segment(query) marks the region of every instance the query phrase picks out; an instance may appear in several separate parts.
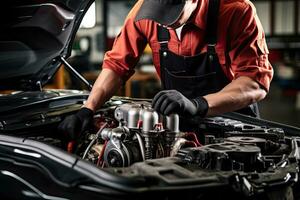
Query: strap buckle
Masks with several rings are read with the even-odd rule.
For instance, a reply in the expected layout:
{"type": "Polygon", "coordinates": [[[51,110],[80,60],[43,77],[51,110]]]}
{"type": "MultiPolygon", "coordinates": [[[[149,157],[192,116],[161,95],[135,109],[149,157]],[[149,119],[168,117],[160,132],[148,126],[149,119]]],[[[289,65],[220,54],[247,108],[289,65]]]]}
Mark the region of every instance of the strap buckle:
{"type": "Polygon", "coordinates": [[[216,53],[216,52],[215,48],[216,44],[208,44],[207,46],[207,50],[208,54],[210,54],[211,55],[216,53]]]}
{"type": "Polygon", "coordinates": [[[168,41],[159,41],[159,44],[164,44],[168,43],[168,41]]]}

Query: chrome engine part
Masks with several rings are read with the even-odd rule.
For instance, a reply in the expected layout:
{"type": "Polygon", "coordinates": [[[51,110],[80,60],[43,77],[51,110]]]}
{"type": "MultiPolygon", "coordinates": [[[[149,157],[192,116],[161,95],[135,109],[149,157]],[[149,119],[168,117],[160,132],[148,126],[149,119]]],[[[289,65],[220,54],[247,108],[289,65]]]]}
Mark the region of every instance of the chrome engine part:
{"type": "Polygon", "coordinates": [[[137,104],[129,103],[118,106],[115,110],[114,115],[115,119],[119,122],[119,126],[116,128],[105,128],[100,133],[101,138],[108,142],[104,151],[104,163],[109,166],[118,167],[123,167],[128,166],[138,161],[157,158],[165,157],[169,156],[177,134],[179,133],[179,116],[175,114],[168,116],[160,116],[157,112],[153,110],[148,102],[144,102],[137,104]]]}

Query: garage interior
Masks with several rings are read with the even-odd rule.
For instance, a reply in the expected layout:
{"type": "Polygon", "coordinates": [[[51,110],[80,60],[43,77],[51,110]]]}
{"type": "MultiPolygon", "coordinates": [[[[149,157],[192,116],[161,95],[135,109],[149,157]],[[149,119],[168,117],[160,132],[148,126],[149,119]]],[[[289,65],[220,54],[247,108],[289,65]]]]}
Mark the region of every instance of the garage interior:
{"type": "MultiPolygon", "coordinates": [[[[268,96],[259,103],[261,119],[236,113],[227,113],[204,118],[206,112],[191,111],[195,116],[157,111],[157,105],[152,107],[151,100],[162,89],[153,63],[151,49],[148,45],[135,69],[135,73],[117,92],[114,97],[104,103],[91,109],[87,106],[90,89],[101,72],[105,53],[111,49],[116,38],[119,34],[128,13],[138,0],[12,0],[11,5],[1,7],[5,14],[10,13],[12,17],[0,17],[2,28],[0,32],[0,184],[0,199],[132,199],[206,199],[289,200],[300,199],[299,179],[300,149],[300,10],[300,0],[252,0],[265,31],[269,52],[269,58],[275,73],[268,96]]],[[[112,90],[107,83],[115,83],[114,74],[110,72],[109,77],[113,81],[100,84],[99,91],[108,94],[112,90]]],[[[239,41],[228,48],[230,53],[237,47],[237,56],[242,50],[243,45],[239,41]]],[[[201,99],[184,106],[184,113],[190,107],[200,107],[201,99]]],[[[187,75],[200,81],[204,77],[192,70],[187,75]]],[[[251,2],[247,0],[221,0],[235,6],[237,2],[251,2]]],[[[175,70],[174,77],[189,71],[179,66],[180,70],[175,70]]],[[[166,107],[176,103],[180,106],[178,98],[170,102],[160,103],[166,107]]],[[[173,81],[189,88],[194,83],[186,83],[186,79],[182,82],[173,81]]],[[[191,67],[193,59],[185,59],[183,63],[191,67]]],[[[247,28],[241,29],[239,22],[233,21],[241,30],[248,34],[247,28]]],[[[243,94],[246,90],[235,90],[236,94],[243,94]]],[[[204,87],[196,91],[202,91],[211,87],[204,87]]],[[[177,4],[188,0],[176,0],[177,4]]],[[[210,62],[217,61],[207,57],[210,62]]],[[[202,2],[215,0],[197,0],[202,2]]],[[[236,98],[230,93],[231,99],[236,98]]]]}
{"type": "MultiPolygon", "coordinates": [[[[272,82],[270,91],[266,99],[259,103],[261,118],[300,127],[300,36],[300,0],[252,0],[257,10],[258,15],[263,25],[265,32],[270,53],[269,59],[274,69],[275,74],[272,82]]],[[[102,60],[105,52],[111,48],[115,37],[117,36],[128,13],[136,1],[120,0],[96,0],[87,13],[76,36],[73,48],[72,55],[67,61],[91,83],[94,82],[101,69],[102,60]]],[[[146,48],[144,54],[136,68],[136,73],[116,95],[143,98],[152,98],[159,91],[160,85],[159,81],[152,63],[151,48],[146,48]]],[[[72,78],[64,68],[61,68],[52,83],[46,88],[71,89],[86,89],[81,83],[72,78]]]]}

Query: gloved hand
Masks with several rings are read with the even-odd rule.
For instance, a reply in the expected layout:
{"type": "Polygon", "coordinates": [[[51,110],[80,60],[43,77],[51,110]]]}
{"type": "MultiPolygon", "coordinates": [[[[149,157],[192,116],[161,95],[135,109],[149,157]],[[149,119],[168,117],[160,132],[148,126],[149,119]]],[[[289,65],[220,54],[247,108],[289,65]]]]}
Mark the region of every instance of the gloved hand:
{"type": "Polygon", "coordinates": [[[154,98],[152,102],[152,107],[158,112],[165,115],[168,115],[172,113],[176,113],[180,115],[192,115],[190,116],[198,115],[202,117],[205,117],[208,111],[209,106],[205,98],[201,97],[200,97],[193,99],[189,99],[179,92],[175,90],[165,90],[160,92],[154,97],[154,98]]]}
{"type": "Polygon", "coordinates": [[[84,107],[85,108],[81,108],[76,114],[66,117],[60,124],[59,123],[58,130],[64,133],[72,140],[76,140],[80,135],[82,133],[88,129],[92,124],[93,120],[93,115],[94,115],[93,111],[89,109],[84,107]]]}

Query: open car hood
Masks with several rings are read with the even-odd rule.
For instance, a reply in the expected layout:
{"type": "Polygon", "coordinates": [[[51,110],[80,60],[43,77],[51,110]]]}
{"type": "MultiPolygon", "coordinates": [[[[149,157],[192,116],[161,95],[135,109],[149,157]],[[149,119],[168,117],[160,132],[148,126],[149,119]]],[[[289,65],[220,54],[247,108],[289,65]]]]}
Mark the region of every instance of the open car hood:
{"type": "Polygon", "coordinates": [[[35,90],[46,84],[52,77],[61,65],[63,59],[69,57],[71,52],[72,42],[79,27],[82,19],[85,13],[94,0],[24,0],[20,1],[16,0],[10,0],[1,6],[0,19],[1,26],[0,37],[0,90],[7,89],[35,90]]]}

